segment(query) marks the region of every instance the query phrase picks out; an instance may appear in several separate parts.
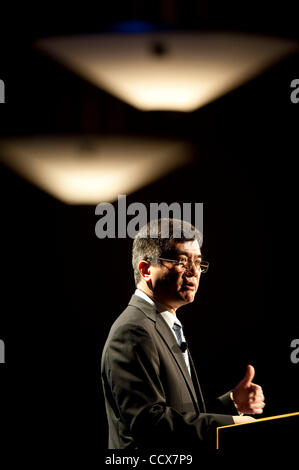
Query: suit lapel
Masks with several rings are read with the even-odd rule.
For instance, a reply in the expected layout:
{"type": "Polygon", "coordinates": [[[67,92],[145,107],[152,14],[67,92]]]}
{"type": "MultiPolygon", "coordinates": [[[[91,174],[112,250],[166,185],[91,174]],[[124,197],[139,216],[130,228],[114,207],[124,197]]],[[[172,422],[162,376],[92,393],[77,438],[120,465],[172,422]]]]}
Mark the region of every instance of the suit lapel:
{"type": "MultiPolygon", "coordinates": [[[[157,332],[158,332],[162,339],[166,344],[169,350],[176,362],[183,376],[192,399],[196,410],[200,412],[196,393],[193,382],[188,370],[185,360],[176,340],[167,323],[155,308],[154,306],[138,296],[133,295],[130,300],[129,305],[133,305],[143,311],[149,319],[155,323],[157,332]]],[[[196,382],[198,381],[193,362],[191,359],[192,369],[196,382]]],[[[199,385],[198,383],[198,388],[200,393],[199,397],[202,397],[199,385]]]]}
{"type": "Polygon", "coordinates": [[[197,374],[192,357],[188,350],[190,364],[192,375],[194,378],[193,380],[194,386],[197,392],[197,397],[200,398],[201,402],[201,406],[200,408],[204,411],[202,412],[206,413],[206,408],[205,403],[200,385],[197,374]]]}
{"type": "Polygon", "coordinates": [[[158,332],[167,346],[170,352],[174,358],[185,380],[186,384],[188,388],[196,409],[199,411],[198,406],[197,398],[192,379],[190,375],[185,361],[181,350],[174,336],[169,327],[161,315],[157,312],[156,328],[158,332]]]}

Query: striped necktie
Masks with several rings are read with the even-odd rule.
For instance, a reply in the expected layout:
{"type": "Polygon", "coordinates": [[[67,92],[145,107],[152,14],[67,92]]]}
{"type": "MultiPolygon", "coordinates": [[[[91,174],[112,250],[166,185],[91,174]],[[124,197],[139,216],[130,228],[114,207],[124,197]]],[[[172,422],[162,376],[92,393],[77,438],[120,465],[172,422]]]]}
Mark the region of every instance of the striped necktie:
{"type": "MultiPolygon", "coordinates": [[[[173,326],[173,329],[176,335],[179,346],[181,347],[183,343],[187,344],[183,333],[182,325],[176,320],[173,326]]],[[[191,376],[191,372],[188,354],[187,350],[183,351],[182,349],[182,353],[184,357],[190,376],[191,376]]]]}

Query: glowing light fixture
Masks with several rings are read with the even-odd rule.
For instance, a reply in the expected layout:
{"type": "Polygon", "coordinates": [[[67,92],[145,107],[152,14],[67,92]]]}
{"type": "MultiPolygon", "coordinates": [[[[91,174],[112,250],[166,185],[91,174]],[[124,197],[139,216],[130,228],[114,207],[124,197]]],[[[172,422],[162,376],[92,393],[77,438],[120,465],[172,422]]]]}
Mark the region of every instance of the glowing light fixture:
{"type": "Polygon", "coordinates": [[[115,200],[119,194],[129,194],[152,182],[166,174],[170,171],[187,163],[192,157],[191,145],[183,142],[159,139],[108,137],[66,137],[62,138],[52,137],[39,137],[11,138],[0,142],[0,152],[2,162],[38,187],[64,202],[71,204],[96,204],[100,202],[110,202],[115,200]]]}
{"type": "Polygon", "coordinates": [[[180,33],[155,33],[140,34],[105,34],[47,38],[38,41],[37,48],[54,58],[79,75],[140,110],[164,110],[191,111],[206,104],[246,82],[285,56],[298,50],[298,43],[291,40],[230,32],[180,33]]]}

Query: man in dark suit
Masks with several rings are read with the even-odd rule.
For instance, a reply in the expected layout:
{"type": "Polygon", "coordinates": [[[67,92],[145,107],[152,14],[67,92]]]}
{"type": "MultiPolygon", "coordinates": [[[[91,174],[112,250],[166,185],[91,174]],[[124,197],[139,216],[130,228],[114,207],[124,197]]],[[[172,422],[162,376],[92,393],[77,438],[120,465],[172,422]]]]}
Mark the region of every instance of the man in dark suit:
{"type": "Polygon", "coordinates": [[[210,406],[211,412],[207,412],[194,365],[184,337],[181,324],[176,315],[177,309],[193,301],[198,287],[201,274],[207,270],[208,264],[201,259],[201,233],[190,224],[176,219],[160,219],[151,222],[141,229],[134,241],[132,261],[137,288],[126,309],[117,319],[112,326],[102,354],[102,379],[109,429],[109,448],[116,449],[175,448],[179,449],[195,447],[205,449],[215,446],[215,431],[217,426],[246,422],[255,419],[249,416],[241,416],[245,413],[250,414],[262,413],[264,405],[264,396],[260,386],[252,383],[254,369],[249,365],[244,379],[231,391],[220,397],[210,406]]]}

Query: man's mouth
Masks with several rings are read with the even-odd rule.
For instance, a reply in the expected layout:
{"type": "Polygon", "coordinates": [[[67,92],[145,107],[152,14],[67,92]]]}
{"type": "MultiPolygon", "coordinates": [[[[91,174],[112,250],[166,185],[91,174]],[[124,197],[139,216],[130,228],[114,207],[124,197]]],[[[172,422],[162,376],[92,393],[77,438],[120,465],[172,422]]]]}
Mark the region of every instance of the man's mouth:
{"type": "Polygon", "coordinates": [[[192,283],[184,283],[182,287],[183,289],[192,290],[196,290],[196,285],[192,283]]]}

